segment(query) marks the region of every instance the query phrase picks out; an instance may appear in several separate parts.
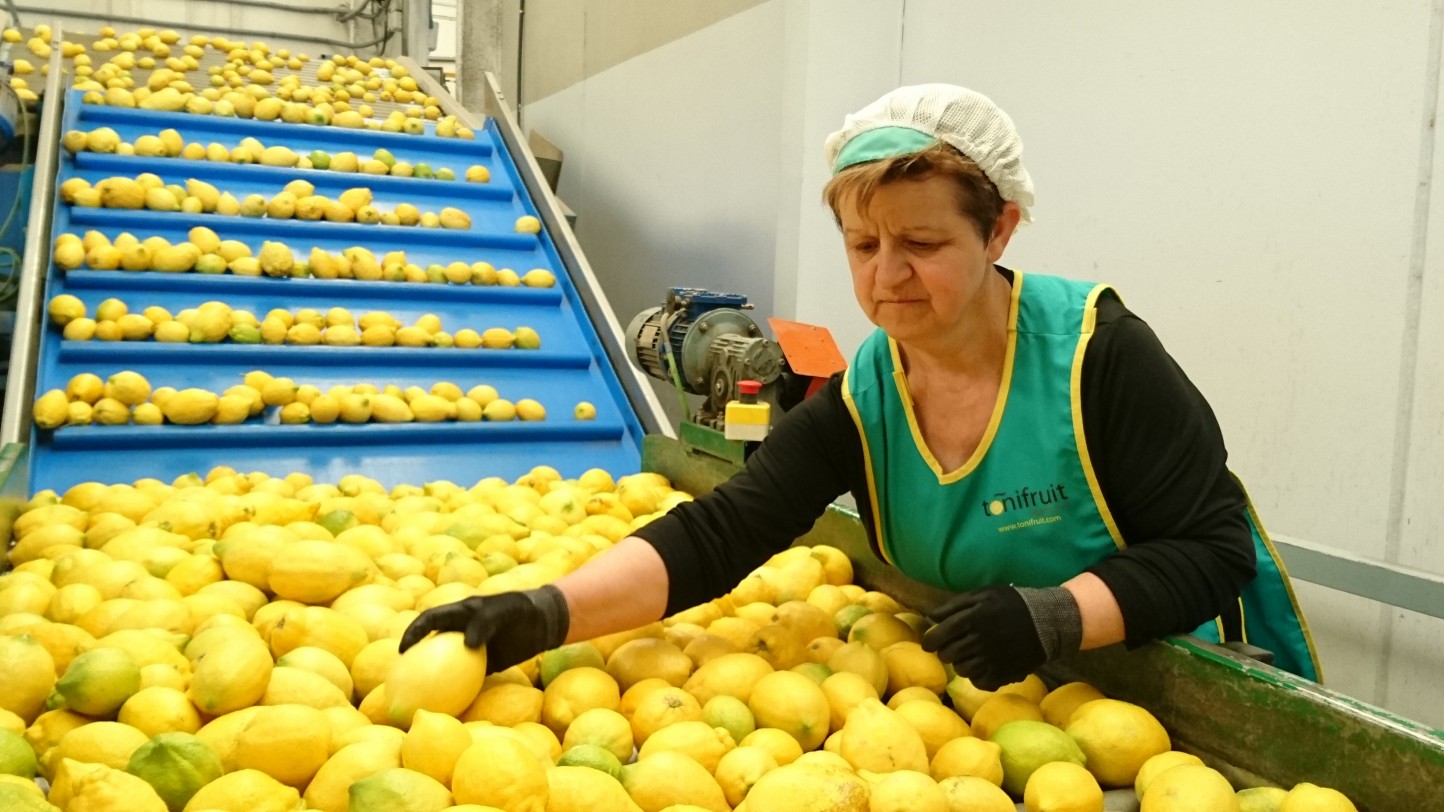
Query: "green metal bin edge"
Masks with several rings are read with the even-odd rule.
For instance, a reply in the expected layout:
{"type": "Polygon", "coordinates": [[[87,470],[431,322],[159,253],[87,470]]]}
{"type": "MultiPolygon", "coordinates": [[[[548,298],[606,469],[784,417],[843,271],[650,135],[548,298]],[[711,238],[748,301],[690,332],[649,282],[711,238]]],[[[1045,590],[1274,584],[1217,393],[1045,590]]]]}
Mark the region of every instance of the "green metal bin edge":
{"type": "MultiPolygon", "coordinates": [[[[1229,777],[1236,787],[1290,786],[1303,780],[1332,787],[1348,795],[1363,812],[1444,812],[1444,731],[1434,730],[1272,667],[1193,638],[1177,637],[1145,645],[1131,651],[1120,645],[1087,652],[1050,664],[1042,675],[1053,685],[1079,680],[1093,684],[1109,696],[1144,706],[1167,727],[1177,749],[1193,752],[1229,777]]],[[[797,544],[826,544],[841,549],[852,559],[857,584],[891,595],[905,605],[925,613],[938,605],[945,593],[906,577],[874,556],[856,512],[833,505],[797,544]]],[[[643,448],[643,469],[667,476],[674,486],[693,494],[707,493],[738,470],[734,465],[691,451],[669,437],[647,436],[643,448]]]]}

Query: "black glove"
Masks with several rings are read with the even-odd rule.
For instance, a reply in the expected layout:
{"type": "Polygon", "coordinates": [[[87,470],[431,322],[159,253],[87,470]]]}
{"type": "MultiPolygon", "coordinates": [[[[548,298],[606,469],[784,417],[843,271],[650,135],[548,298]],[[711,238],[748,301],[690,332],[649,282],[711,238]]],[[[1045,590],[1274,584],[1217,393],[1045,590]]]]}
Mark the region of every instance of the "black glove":
{"type": "Polygon", "coordinates": [[[1060,587],[1043,589],[991,586],[964,593],[933,613],[938,622],[923,636],[922,647],[952,664],[957,674],[969,678],[979,689],[991,691],[1023,679],[1052,658],[1077,651],[1082,642],[1082,621],[1076,601],[1068,591],[1060,587]]]}
{"type": "Polygon", "coordinates": [[[564,595],[556,586],[548,585],[538,589],[475,597],[425,610],[408,626],[399,644],[401,653],[433,632],[464,632],[466,646],[473,648],[487,647],[487,673],[501,671],[563,644],[569,629],[569,613],[564,595]]]}

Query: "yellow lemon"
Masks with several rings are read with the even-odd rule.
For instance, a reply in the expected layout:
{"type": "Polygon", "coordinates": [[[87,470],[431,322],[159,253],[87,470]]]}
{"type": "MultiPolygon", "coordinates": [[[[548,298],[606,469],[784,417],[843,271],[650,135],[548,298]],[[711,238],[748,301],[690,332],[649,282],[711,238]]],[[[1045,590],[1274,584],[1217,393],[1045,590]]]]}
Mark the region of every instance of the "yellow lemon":
{"type": "Polygon", "coordinates": [[[676,752],[662,751],[623,767],[621,782],[631,799],[644,810],[659,810],[675,804],[690,804],[718,812],[725,812],[729,809],[724,793],[714,777],[693,759],[676,752]]]}
{"type": "Polygon", "coordinates": [[[966,736],[943,744],[936,752],[930,764],[930,775],[938,781],[957,776],[969,776],[984,779],[1001,788],[1004,776],[1001,759],[1002,747],[993,742],[966,736]]]}
{"type": "Polygon", "coordinates": [[[283,784],[261,771],[250,769],[242,769],[225,775],[201,788],[186,806],[186,810],[218,810],[222,812],[291,812],[301,805],[300,793],[294,788],[283,784]]]}
{"type": "Polygon", "coordinates": [[[867,773],[861,774],[869,783],[869,812],[948,812],[948,802],[941,789],[934,780],[924,773],[904,770],[883,774],[867,773]]]}
{"type": "Polygon", "coordinates": [[[815,764],[799,764],[780,767],[763,775],[748,794],[745,805],[749,812],[864,812],[869,810],[869,787],[865,780],[847,769],[827,763],[815,764]]]}
{"type": "MultiPolygon", "coordinates": [[[[630,760],[634,747],[634,738],[631,724],[620,712],[607,708],[592,708],[578,715],[566,729],[561,745],[564,751],[583,744],[602,747],[624,763],[630,760]]],[[[499,686],[491,691],[512,689],[506,692],[514,696],[519,692],[536,690],[514,686],[499,686]]]]}
{"type": "Polygon", "coordinates": [[[620,690],[615,680],[605,672],[593,667],[582,667],[567,670],[558,675],[545,690],[542,711],[542,722],[558,735],[564,735],[567,728],[576,718],[586,711],[595,708],[620,709],[620,690]]]}
{"type": "Polygon", "coordinates": [[[714,772],[714,776],[722,789],[728,803],[735,807],[740,804],[754,785],[765,775],[780,766],[768,751],[755,747],[738,747],[722,755],[714,772]]]}
{"type": "Polygon", "coordinates": [[[793,736],[804,751],[814,750],[821,746],[829,731],[830,709],[827,698],[818,684],[803,675],[788,671],[771,672],[758,680],[747,701],[758,725],[780,729],[793,736]]]}
{"type": "Polygon", "coordinates": [[[957,776],[944,779],[938,784],[948,802],[950,810],[968,810],[968,812],[1014,812],[1016,807],[1012,799],[997,785],[980,778],[969,776],[957,776]]]}
{"type": "Polygon", "coordinates": [[[927,750],[916,730],[900,715],[874,699],[863,699],[849,715],[840,739],[840,754],[856,769],[879,773],[899,770],[928,771],[927,750]]]}
{"type": "Polygon", "coordinates": [[[152,687],[142,689],[127,699],[120,709],[116,720],[136,728],[151,737],[168,732],[195,733],[201,726],[201,716],[182,690],[166,687],[152,687]]]}
{"type": "Polygon", "coordinates": [[[400,767],[398,749],[390,743],[376,741],[351,744],[336,751],[317,772],[305,791],[304,800],[307,808],[322,810],[326,812],[349,812],[349,790],[352,785],[363,779],[389,769],[400,767]]]}
{"type": "Polygon", "coordinates": [[[1134,784],[1136,796],[1141,799],[1149,784],[1161,773],[1176,766],[1187,765],[1205,766],[1203,761],[1195,755],[1177,751],[1168,751],[1154,756],[1145,761],[1137,773],[1134,784]]]}
{"type": "Polygon", "coordinates": [[[685,721],[670,725],[657,731],[647,739],[638,752],[639,759],[665,751],[677,752],[687,756],[703,766],[710,773],[714,773],[721,758],[736,746],[731,734],[720,728],[713,728],[700,721],[685,721]]]}
{"type": "Polygon", "coordinates": [[[1094,776],[1085,768],[1071,762],[1062,761],[1041,765],[1028,780],[1024,794],[1024,801],[1027,812],[1104,812],[1104,801],[1103,792],[1094,776]]]}
{"type": "Polygon", "coordinates": [[[1149,785],[1141,801],[1140,812],[1212,812],[1216,810],[1235,810],[1238,806],[1237,798],[1232,787],[1224,776],[1208,767],[1186,764],[1168,769],[1157,776],[1149,785]]]}
{"type": "Polygon", "coordinates": [[[658,731],[671,725],[685,721],[699,721],[702,717],[702,707],[694,696],[686,691],[669,685],[652,690],[639,699],[630,720],[634,743],[639,747],[658,731]]]}
{"type": "Polygon", "coordinates": [[[779,766],[785,766],[794,762],[805,754],[795,738],[780,730],[764,727],[756,730],[747,736],[738,744],[742,747],[754,747],[765,750],[772,756],[779,766]]]}
{"type": "Polygon", "coordinates": [[[560,766],[548,770],[546,774],[549,792],[547,809],[556,812],[636,812],[637,808],[621,784],[604,772],[582,766],[560,766]]]}
{"type": "Polygon", "coordinates": [[[1279,812],[1357,812],[1354,804],[1344,795],[1336,790],[1304,782],[1292,788],[1282,802],[1279,812]]]}
{"type": "Polygon", "coordinates": [[[444,785],[450,785],[453,769],[462,754],[472,743],[471,737],[461,721],[451,716],[422,709],[416,711],[401,748],[402,766],[428,776],[444,785]]]}
{"type": "Polygon", "coordinates": [[[1085,756],[1088,769],[1105,787],[1132,786],[1140,769],[1149,758],[1170,750],[1170,739],[1165,729],[1148,711],[1136,705],[1118,700],[1100,699],[1084,704],[1074,711],[1066,729],[1067,733],[1077,741],[1085,756]]]}
{"type": "Polygon", "coordinates": [[[944,706],[937,702],[928,700],[916,700],[901,703],[894,711],[917,731],[924,744],[929,762],[934,758],[939,749],[947,743],[962,737],[970,737],[971,733],[968,725],[951,709],[944,706]]]}
{"type": "Polygon", "coordinates": [[[446,786],[427,775],[405,768],[394,768],[385,770],[364,778],[352,785],[349,791],[349,811],[354,812],[431,812],[449,807],[453,801],[452,794],[446,786]]]}
{"type": "MultiPolygon", "coordinates": [[[[1239,806],[1239,812],[1279,812],[1284,801],[1289,795],[1289,791],[1274,787],[1256,787],[1239,791],[1236,795],[1239,806]]],[[[1340,807],[1347,810],[1351,807],[1340,807]]]]}
{"type": "Polygon", "coordinates": [[[298,705],[260,707],[237,736],[234,756],[235,764],[241,769],[256,769],[289,786],[303,789],[328,757],[330,728],[319,709],[298,705]]]}
{"type": "Polygon", "coordinates": [[[1104,699],[1104,695],[1091,685],[1083,682],[1072,682],[1060,686],[1047,694],[1039,704],[1045,721],[1056,726],[1066,728],[1074,711],[1084,704],[1097,699],[1104,699]]]}
{"type": "Polygon", "coordinates": [[[549,796],[546,764],[526,745],[516,739],[500,736],[488,736],[476,741],[462,754],[455,766],[452,787],[455,802],[462,804],[475,804],[520,812],[544,812],[549,796]]]}
{"type": "Polygon", "coordinates": [[[385,683],[387,703],[386,716],[394,726],[406,728],[417,710],[424,709],[454,716],[464,712],[480,692],[486,671],[485,651],[468,649],[461,634],[455,631],[433,635],[419,642],[400,656],[392,666],[385,683]],[[449,677],[440,683],[434,678],[438,674],[445,674],[449,677]]]}

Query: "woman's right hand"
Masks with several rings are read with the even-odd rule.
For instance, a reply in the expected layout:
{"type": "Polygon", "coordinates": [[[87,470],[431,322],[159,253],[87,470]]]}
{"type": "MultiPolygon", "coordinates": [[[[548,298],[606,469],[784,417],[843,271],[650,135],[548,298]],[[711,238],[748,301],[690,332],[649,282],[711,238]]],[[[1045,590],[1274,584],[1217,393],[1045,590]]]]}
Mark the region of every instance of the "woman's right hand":
{"type": "Polygon", "coordinates": [[[462,632],[468,648],[487,648],[487,672],[494,673],[524,662],[535,655],[564,644],[569,626],[569,613],[565,597],[559,588],[550,584],[539,589],[473,597],[425,610],[407,628],[400,641],[399,650],[403,652],[433,632],[462,632]]]}

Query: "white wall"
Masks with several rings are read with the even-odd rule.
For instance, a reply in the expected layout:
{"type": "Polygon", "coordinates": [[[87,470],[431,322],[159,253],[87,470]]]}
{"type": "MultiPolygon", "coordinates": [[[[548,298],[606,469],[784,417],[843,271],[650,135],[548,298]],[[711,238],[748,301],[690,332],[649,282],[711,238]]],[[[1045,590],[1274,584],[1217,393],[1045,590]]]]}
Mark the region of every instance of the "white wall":
{"type": "MultiPolygon", "coordinates": [[[[1233,461],[1272,532],[1444,573],[1444,408],[1444,326],[1444,204],[1433,206],[1440,171],[1431,123],[1439,87],[1440,11],[1431,2],[1190,3],[1123,0],[1081,6],[1034,0],[1004,4],[942,0],[773,0],[534,101],[522,98],[524,120],[568,151],[561,192],[580,215],[580,238],[622,319],[655,302],[671,283],[745,291],[767,312],[827,325],[849,355],[870,328],[855,308],[836,229],[818,197],[827,176],[820,145],[846,114],[898,84],[949,80],[991,94],[1017,120],[1038,191],[1037,222],[1019,235],[1004,262],[1023,269],[1108,281],[1148,321],[1212,403],[1228,438],[1233,461]]],[[[1299,589],[1322,648],[1330,686],[1422,721],[1444,725],[1444,689],[1439,682],[1444,623],[1303,583],[1299,589]]],[[[585,59],[572,48],[528,58],[585,59]]]]}

